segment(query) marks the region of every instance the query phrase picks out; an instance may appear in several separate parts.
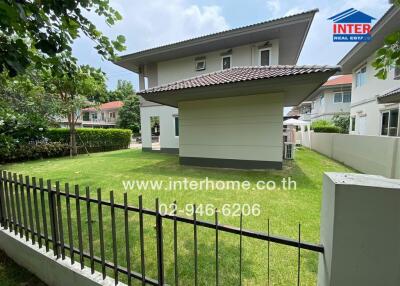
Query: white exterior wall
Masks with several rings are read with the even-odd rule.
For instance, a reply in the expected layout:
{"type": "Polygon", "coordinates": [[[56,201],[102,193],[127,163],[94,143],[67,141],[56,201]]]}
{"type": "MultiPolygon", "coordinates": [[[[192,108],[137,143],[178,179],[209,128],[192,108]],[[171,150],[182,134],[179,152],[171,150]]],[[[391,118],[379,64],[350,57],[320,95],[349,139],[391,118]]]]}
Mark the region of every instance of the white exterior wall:
{"type": "MultiPolygon", "coordinates": [[[[166,61],[157,63],[157,71],[158,85],[164,84],[213,72],[218,71],[222,69],[222,58],[221,53],[227,52],[227,49],[209,53],[166,61]],[[206,69],[202,71],[195,71],[195,58],[199,56],[205,56],[206,60],[206,69]]],[[[264,42],[254,44],[236,47],[232,48],[232,61],[231,63],[232,67],[237,66],[259,66],[259,52],[261,44],[262,45],[266,43],[264,42]]],[[[271,40],[267,42],[271,44],[270,50],[270,65],[277,65],[279,62],[279,40],[271,40]]]]}
{"type": "Polygon", "coordinates": [[[362,65],[353,70],[352,100],[351,105],[351,116],[356,116],[356,124],[355,131],[349,131],[353,134],[368,135],[381,135],[381,111],[387,109],[395,107],[399,109],[399,105],[377,104],[376,97],[383,94],[387,91],[396,87],[400,87],[400,80],[394,80],[394,68],[390,71],[386,80],[381,80],[375,77],[376,71],[371,65],[375,55],[371,55],[365,62],[367,67],[366,72],[366,80],[365,84],[359,87],[356,87],[355,73],[362,65]]]}
{"type": "Polygon", "coordinates": [[[345,103],[341,102],[336,104],[334,101],[334,93],[333,89],[328,89],[321,92],[325,97],[320,101],[319,95],[313,103],[313,107],[311,111],[311,121],[321,120],[322,119],[327,120],[331,120],[335,114],[346,113],[350,113],[350,108],[351,102],[345,103]]]}
{"type": "Polygon", "coordinates": [[[179,106],[180,114],[180,157],[187,157],[266,161],[282,162],[282,152],[283,98],[282,94],[267,94],[265,95],[258,95],[223,98],[195,101],[181,102],[179,106]]]}
{"type": "Polygon", "coordinates": [[[179,137],[175,137],[174,116],[178,115],[178,109],[166,106],[157,106],[153,106],[141,107],[140,111],[141,121],[142,148],[152,148],[151,137],[151,130],[150,117],[155,116],[159,116],[160,124],[160,145],[161,149],[166,148],[179,148],[179,137]]]}
{"type": "MultiPolygon", "coordinates": [[[[311,132],[311,147],[314,150],[336,160],[361,172],[369,174],[380,175],[390,178],[395,178],[400,179],[400,137],[374,136],[369,136],[327,133],[317,133],[311,132]]],[[[308,140],[304,140],[302,144],[307,147],[310,147],[308,140]]],[[[304,137],[308,139],[307,132],[304,137]]]]}

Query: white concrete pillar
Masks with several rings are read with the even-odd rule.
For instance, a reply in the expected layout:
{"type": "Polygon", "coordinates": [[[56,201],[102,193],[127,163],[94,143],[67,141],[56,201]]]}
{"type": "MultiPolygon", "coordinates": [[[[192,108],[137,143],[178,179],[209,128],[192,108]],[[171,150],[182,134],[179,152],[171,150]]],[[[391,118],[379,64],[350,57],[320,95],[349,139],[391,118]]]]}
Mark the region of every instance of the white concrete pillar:
{"type": "Polygon", "coordinates": [[[318,274],[318,286],[375,286],[379,285],[392,286],[400,286],[400,180],[389,179],[379,176],[357,174],[325,173],[323,184],[323,197],[321,215],[321,242],[324,246],[325,253],[320,255],[318,274]]]}

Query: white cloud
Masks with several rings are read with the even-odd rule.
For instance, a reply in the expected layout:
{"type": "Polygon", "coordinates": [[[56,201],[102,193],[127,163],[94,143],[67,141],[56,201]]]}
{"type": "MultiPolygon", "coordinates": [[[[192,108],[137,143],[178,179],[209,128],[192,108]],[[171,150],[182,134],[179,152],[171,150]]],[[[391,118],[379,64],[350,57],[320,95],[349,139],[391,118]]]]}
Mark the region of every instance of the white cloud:
{"type": "Polygon", "coordinates": [[[275,15],[279,13],[281,9],[280,0],[268,0],[267,3],[268,8],[271,10],[272,10],[273,14],[275,15]]]}

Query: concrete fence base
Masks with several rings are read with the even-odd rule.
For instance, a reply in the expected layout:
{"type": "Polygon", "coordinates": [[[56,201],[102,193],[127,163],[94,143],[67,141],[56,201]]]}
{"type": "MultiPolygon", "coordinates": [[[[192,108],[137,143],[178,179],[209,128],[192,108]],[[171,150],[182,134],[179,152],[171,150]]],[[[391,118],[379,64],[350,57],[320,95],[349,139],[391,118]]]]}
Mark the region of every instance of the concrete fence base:
{"type": "MultiPolygon", "coordinates": [[[[50,286],[73,286],[71,285],[83,286],[114,285],[114,280],[108,277],[104,281],[102,278],[102,274],[98,272],[91,274],[90,269],[86,267],[82,270],[79,263],[75,262],[72,266],[70,260],[67,256],[64,260],[55,258],[52,251],[46,252],[44,247],[40,248],[36,245],[32,245],[32,243],[23,239],[8,230],[0,228],[0,248],[15,262],[35,275],[45,283],[50,286]]],[[[119,283],[122,286],[125,284],[119,283]]]]}

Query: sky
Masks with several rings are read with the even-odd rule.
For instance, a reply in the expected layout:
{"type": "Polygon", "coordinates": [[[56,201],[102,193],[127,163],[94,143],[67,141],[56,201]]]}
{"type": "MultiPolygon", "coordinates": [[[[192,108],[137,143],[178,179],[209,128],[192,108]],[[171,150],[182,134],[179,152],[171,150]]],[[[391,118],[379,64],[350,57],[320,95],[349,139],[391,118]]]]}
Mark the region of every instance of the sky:
{"type": "MultiPolygon", "coordinates": [[[[149,48],[199,36],[256,23],[298,13],[312,9],[318,8],[319,10],[315,17],[297,64],[324,64],[335,65],[355,43],[332,43],[332,25],[328,18],[349,8],[360,10],[378,19],[385,13],[390,6],[388,0],[354,0],[350,1],[342,0],[287,0],[283,1],[275,0],[223,0],[219,1],[203,0],[196,1],[192,0],[110,0],[111,6],[118,10],[124,19],[111,27],[107,26],[102,18],[92,14],[87,15],[102,32],[112,39],[120,34],[125,36],[127,49],[120,54],[127,54],[149,48]]],[[[117,66],[110,62],[102,60],[93,47],[94,45],[89,38],[82,37],[73,44],[73,52],[81,64],[88,64],[100,68],[106,73],[108,80],[107,84],[109,89],[114,89],[119,79],[128,80],[132,82],[136,90],[138,90],[138,76],[132,72],[117,66]]]]}

